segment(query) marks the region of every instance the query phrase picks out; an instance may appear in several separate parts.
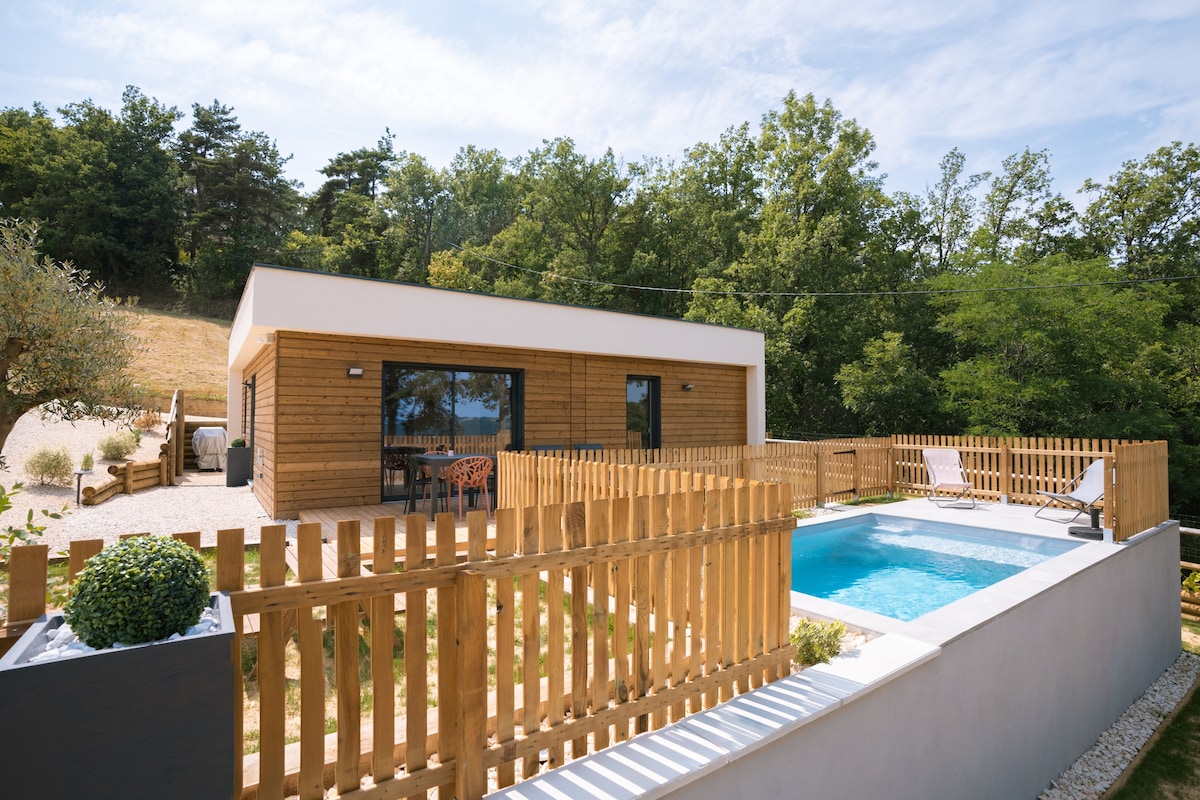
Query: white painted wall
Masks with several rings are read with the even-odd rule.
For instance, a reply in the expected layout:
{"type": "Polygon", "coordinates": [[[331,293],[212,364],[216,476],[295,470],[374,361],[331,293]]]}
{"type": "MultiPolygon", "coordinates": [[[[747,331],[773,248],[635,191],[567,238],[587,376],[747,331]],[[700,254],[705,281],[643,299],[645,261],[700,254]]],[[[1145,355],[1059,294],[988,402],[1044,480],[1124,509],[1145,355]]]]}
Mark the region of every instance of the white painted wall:
{"type": "Polygon", "coordinates": [[[685,786],[653,795],[680,800],[721,800],[741,796],[938,800],[1034,798],[1067,767],[1176,659],[1181,650],[1177,584],[1178,524],[1171,523],[1108,558],[946,646],[933,658],[876,690],[812,721],[685,786]]]}
{"type": "Polygon", "coordinates": [[[1178,523],[1169,522],[1125,545],[1091,545],[1038,567],[1040,577],[1012,581],[1028,588],[1056,573],[1061,576],[1033,594],[999,584],[985,591],[1008,594],[1003,610],[979,625],[969,621],[971,614],[956,616],[967,625],[947,640],[931,643],[957,621],[953,603],[942,610],[940,632],[931,624],[907,623],[906,634],[890,633],[861,646],[857,655],[808,669],[656,731],[632,739],[495,794],[497,800],[560,800],[565,797],[603,797],[609,800],[727,800],[731,798],[789,798],[923,800],[1032,800],[1078,757],[1177,658],[1181,650],[1178,597],[1178,523]]]}

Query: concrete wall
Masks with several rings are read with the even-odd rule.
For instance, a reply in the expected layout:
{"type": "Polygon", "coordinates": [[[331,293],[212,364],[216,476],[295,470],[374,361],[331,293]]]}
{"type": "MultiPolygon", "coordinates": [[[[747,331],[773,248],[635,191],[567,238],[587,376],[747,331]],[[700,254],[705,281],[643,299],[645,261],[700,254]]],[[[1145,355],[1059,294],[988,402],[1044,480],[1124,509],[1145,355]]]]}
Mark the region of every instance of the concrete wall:
{"type": "Polygon", "coordinates": [[[1177,592],[1178,524],[1169,522],[1122,545],[1090,543],[926,617],[870,641],[855,654],[799,673],[496,794],[500,797],[533,800],[579,796],[721,800],[732,797],[897,798],[960,800],[964,798],[1033,799],[1079,756],[1178,656],[1181,650],[1177,592]],[[979,618],[977,612],[990,604],[994,612],[979,618]]]}
{"type": "Polygon", "coordinates": [[[938,655],[875,690],[862,693],[834,711],[802,724],[697,781],[660,796],[690,800],[729,798],[752,791],[755,796],[846,798],[1034,798],[1067,767],[1176,659],[1181,649],[1176,582],[1178,525],[1170,524],[1116,549],[1114,554],[943,647],[938,655]]]}

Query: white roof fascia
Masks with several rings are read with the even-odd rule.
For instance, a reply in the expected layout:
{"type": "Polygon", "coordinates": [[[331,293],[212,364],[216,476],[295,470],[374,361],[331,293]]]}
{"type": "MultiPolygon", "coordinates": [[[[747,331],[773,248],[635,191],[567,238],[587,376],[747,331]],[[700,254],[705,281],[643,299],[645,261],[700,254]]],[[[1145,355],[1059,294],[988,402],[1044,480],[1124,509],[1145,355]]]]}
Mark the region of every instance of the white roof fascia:
{"type": "Polygon", "coordinates": [[[252,271],[230,333],[229,367],[240,369],[259,349],[258,337],[279,330],[463,344],[762,367],[764,340],[762,332],[656,317],[297,270],[257,266],[252,271]]]}

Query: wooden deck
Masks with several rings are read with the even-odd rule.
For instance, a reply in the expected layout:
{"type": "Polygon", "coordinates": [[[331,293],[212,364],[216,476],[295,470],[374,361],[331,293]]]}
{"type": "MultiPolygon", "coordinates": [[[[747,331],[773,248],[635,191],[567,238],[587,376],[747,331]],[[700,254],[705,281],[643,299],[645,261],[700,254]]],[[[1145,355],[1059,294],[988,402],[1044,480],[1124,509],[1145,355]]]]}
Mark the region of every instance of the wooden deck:
{"type": "MultiPolygon", "coordinates": [[[[320,523],[322,527],[322,537],[327,543],[324,548],[333,550],[332,564],[336,574],[336,550],[337,528],[339,522],[354,519],[358,520],[360,525],[360,553],[363,564],[372,566],[374,545],[374,520],[381,517],[396,517],[396,565],[403,564],[406,550],[406,540],[404,503],[389,503],[304,510],[299,512],[299,518],[302,523],[320,523]]],[[[455,518],[457,549],[461,557],[465,557],[467,546],[467,526],[465,520],[455,518]]],[[[426,513],[426,540],[428,557],[432,558],[435,554],[435,526],[426,513]]],[[[487,546],[489,550],[494,549],[494,517],[488,520],[489,533],[487,546]]],[[[323,563],[328,557],[323,553],[323,563]]]]}

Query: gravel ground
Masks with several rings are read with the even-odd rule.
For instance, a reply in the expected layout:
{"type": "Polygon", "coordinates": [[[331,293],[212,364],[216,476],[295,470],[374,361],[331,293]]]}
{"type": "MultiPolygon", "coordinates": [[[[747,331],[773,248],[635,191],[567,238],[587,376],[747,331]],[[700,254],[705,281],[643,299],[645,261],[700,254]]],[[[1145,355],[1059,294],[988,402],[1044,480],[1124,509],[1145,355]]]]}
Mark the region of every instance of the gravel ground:
{"type": "MultiPolygon", "coordinates": [[[[24,463],[39,446],[66,447],[77,465],[84,454],[90,451],[96,459],[93,474],[85,476],[81,486],[97,485],[108,478],[107,467],[115,462],[101,460],[95,442],[117,431],[115,424],[89,420],[74,423],[44,422],[32,411],[20,419],[2,448],[8,469],[0,474],[0,484],[9,487],[20,480],[26,487],[12,498],[14,507],[0,518],[0,525],[19,525],[31,509],[46,529],[43,540],[55,552],[66,549],[73,539],[103,538],[107,544],[117,540],[120,534],[148,532],[162,534],[201,530],[203,545],[215,544],[217,529],[245,528],[248,542],[257,541],[261,525],[274,524],[248,487],[226,488],[223,473],[186,472],[177,486],[150,489],[130,495],[119,495],[97,506],[76,506],[76,486],[38,486],[25,474],[24,463]],[[59,512],[66,506],[64,518],[57,520],[41,517],[41,510],[59,512]]],[[[132,460],[142,461],[156,459],[165,436],[162,429],[144,434],[132,460]]]]}
{"type": "Polygon", "coordinates": [[[1039,796],[1039,800],[1092,800],[1102,797],[1167,717],[1172,713],[1200,676],[1200,656],[1184,652],[1143,695],[1130,706],[1084,755],[1054,780],[1049,788],[1039,796]]]}

